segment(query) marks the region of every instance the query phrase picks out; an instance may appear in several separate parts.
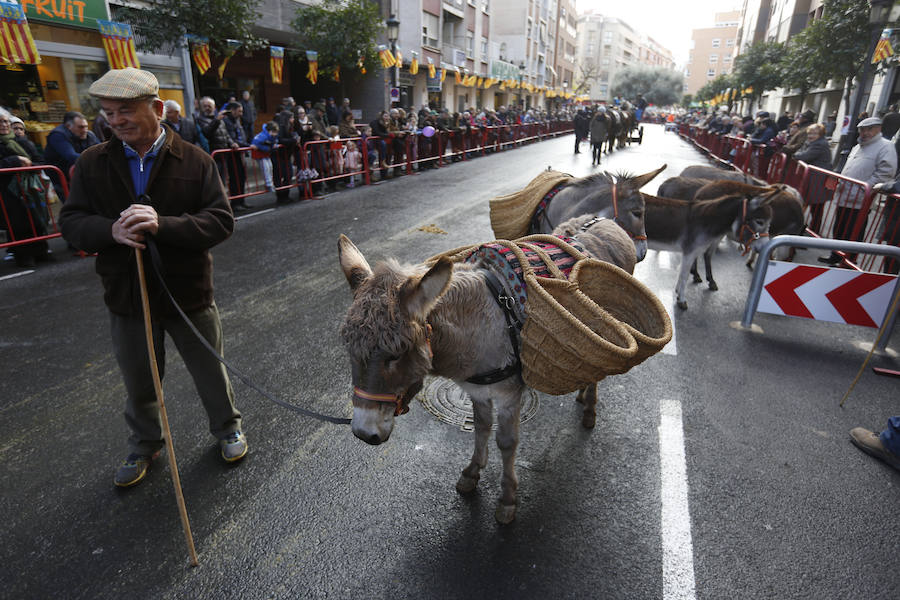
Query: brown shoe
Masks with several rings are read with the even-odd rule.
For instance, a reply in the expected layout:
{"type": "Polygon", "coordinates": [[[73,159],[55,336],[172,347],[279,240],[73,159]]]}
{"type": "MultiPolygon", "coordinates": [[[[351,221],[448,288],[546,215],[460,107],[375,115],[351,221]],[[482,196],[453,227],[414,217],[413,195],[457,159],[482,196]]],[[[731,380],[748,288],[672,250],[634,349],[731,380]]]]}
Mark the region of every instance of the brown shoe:
{"type": "Polygon", "coordinates": [[[858,427],[851,430],[850,433],[852,443],[866,453],[883,461],[896,469],[900,470],[900,457],[886,449],[883,445],[878,434],[864,428],[858,427]]]}

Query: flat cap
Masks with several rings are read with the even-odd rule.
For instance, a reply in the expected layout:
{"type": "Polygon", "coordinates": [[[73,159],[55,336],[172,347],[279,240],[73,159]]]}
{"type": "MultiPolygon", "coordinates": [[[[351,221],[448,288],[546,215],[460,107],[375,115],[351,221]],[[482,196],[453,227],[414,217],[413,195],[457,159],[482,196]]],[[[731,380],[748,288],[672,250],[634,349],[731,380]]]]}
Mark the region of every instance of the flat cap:
{"type": "Polygon", "coordinates": [[[97,98],[116,100],[129,100],[158,95],[159,88],[158,80],[151,72],[130,67],[122,69],[112,69],[90,85],[89,94],[97,98]]]}
{"type": "Polygon", "coordinates": [[[882,119],[875,117],[869,117],[860,121],[857,127],[863,127],[882,126],[882,119]]]}

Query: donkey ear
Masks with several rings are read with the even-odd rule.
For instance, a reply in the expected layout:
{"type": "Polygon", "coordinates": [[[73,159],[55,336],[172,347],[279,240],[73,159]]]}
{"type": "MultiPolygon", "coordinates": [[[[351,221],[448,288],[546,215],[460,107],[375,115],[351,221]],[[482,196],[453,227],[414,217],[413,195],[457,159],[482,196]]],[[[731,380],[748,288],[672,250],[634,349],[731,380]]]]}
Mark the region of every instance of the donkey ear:
{"type": "Polygon", "coordinates": [[[640,175],[633,178],[630,181],[633,186],[635,190],[638,190],[648,183],[667,168],[667,164],[663,164],[659,169],[650,172],[643,175],[640,175]]]}
{"type": "Polygon", "coordinates": [[[420,278],[412,278],[405,283],[401,295],[401,303],[409,316],[424,319],[434,306],[439,297],[443,294],[449,284],[452,274],[453,264],[447,257],[442,257],[420,278]]]}
{"type": "Polygon", "coordinates": [[[345,276],[350,286],[351,290],[355,291],[358,286],[366,279],[372,275],[372,271],[368,263],[362,254],[349,238],[342,234],[339,236],[339,261],[345,276]]]}
{"type": "Polygon", "coordinates": [[[748,206],[749,210],[754,210],[761,207],[767,206],[771,204],[774,198],[774,194],[769,193],[764,195],[753,195],[747,194],[748,206]]]}

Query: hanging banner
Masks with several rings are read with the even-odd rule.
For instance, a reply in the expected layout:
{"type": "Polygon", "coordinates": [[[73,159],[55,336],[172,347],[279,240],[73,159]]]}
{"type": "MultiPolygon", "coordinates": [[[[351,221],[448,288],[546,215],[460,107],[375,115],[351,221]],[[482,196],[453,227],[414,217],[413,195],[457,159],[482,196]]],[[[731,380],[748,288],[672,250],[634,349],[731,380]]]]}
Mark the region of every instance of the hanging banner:
{"type": "Polygon", "coordinates": [[[26,16],[17,3],[5,2],[0,2],[0,63],[13,64],[40,64],[41,60],[28,26],[26,16]]]}
{"type": "Polygon", "coordinates": [[[278,84],[282,83],[284,55],[284,48],[277,46],[270,46],[270,70],[273,83],[278,84]]]}
{"type": "Polygon", "coordinates": [[[307,50],[306,53],[307,59],[309,63],[308,72],[306,77],[313,85],[317,84],[318,69],[317,62],[317,51],[311,51],[307,50]]]}
{"type": "Polygon", "coordinates": [[[402,54],[400,49],[399,46],[396,50],[395,64],[398,68],[402,68],[403,62],[402,54]]]}
{"type": "Polygon", "coordinates": [[[98,27],[98,20],[108,20],[110,17],[107,5],[107,0],[20,0],[19,4],[26,18],[33,23],[41,22],[56,25],[94,30],[98,27]]]}
{"type": "Polygon", "coordinates": [[[872,62],[874,64],[888,58],[894,54],[892,46],[890,42],[890,37],[893,30],[891,29],[884,29],[873,53],[872,62]]]}
{"type": "Polygon", "coordinates": [[[211,62],[209,50],[209,43],[208,38],[190,35],[187,38],[191,46],[191,55],[201,76],[211,67],[211,62]]]}
{"type": "Polygon", "coordinates": [[[412,56],[411,61],[409,68],[410,75],[416,75],[418,72],[418,65],[419,67],[418,58],[418,52],[414,51],[411,51],[412,56]]]}
{"type": "Polygon", "coordinates": [[[335,82],[340,82],[340,65],[335,65],[332,77],[335,82]]]}
{"type": "Polygon", "coordinates": [[[431,57],[426,57],[428,65],[428,77],[432,79],[436,79],[436,68],[431,57]]]}
{"type": "Polygon", "coordinates": [[[97,20],[109,64],[112,69],[122,69],[127,67],[140,68],[140,64],[136,53],[131,26],[127,24],[103,20],[97,20]]]}
{"type": "Polygon", "coordinates": [[[457,84],[461,84],[462,82],[462,76],[460,70],[458,66],[454,66],[455,83],[457,84]]]}
{"type": "Polygon", "coordinates": [[[222,62],[218,68],[217,73],[220,80],[223,78],[225,68],[233,55],[241,45],[240,41],[227,38],[226,43],[225,55],[222,62]]]}
{"type": "Polygon", "coordinates": [[[378,45],[378,51],[381,62],[383,68],[389,68],[395,66],[396,62],[394,55],[391,52],[385,45],[378,45]]]}

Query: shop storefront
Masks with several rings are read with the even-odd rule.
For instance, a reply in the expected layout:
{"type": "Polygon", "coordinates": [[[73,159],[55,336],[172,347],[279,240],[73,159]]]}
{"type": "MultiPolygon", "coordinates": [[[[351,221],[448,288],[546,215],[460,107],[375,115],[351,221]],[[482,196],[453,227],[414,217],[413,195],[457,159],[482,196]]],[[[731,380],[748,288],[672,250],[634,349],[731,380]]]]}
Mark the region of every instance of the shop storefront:
{"type": "MultiPolygon", "coordinates": [[[[12,65],[0,69],[0,103],[25,121],[29,136],[37,143],[43,146],[48,132],[61,122],[64,114],[69,111],[80,111],[91,121],[100,110],[97,101],[89,96],[88,87],[110,68],[97,23],[98,19],[108,19],[107,1],[103,0],[52,3],[52,9],[47,3],[22,0],[21,6],[28,20],[28,25],[41,59],[39,65],[12,65]]],[[[137,53],[142,68],[153,72],[160,82],[160,98],[177,100],[182,106],[190,107],[193,100],[191,73],[187,53],[183,52],[174,56],[137,53]]]]}

